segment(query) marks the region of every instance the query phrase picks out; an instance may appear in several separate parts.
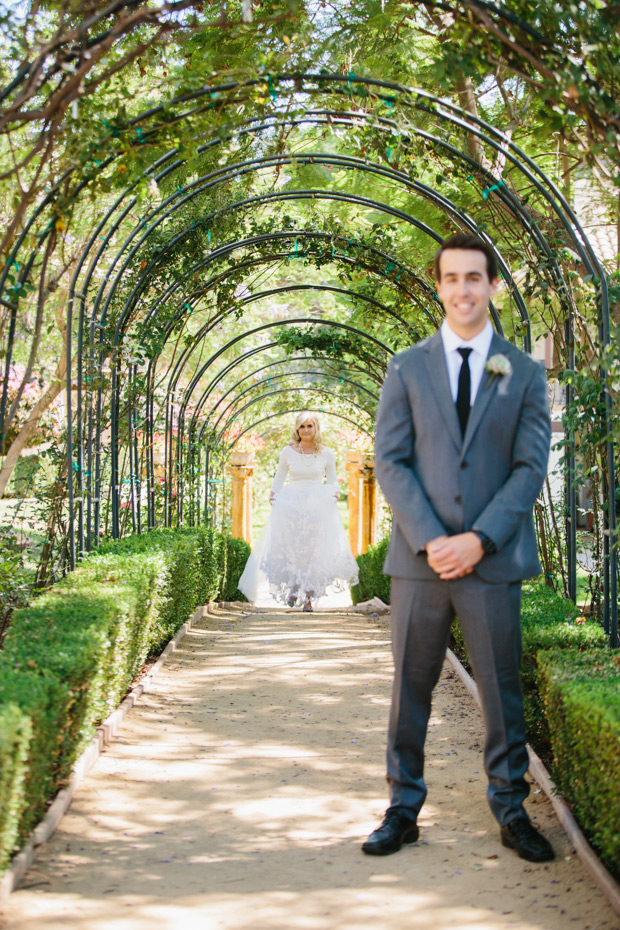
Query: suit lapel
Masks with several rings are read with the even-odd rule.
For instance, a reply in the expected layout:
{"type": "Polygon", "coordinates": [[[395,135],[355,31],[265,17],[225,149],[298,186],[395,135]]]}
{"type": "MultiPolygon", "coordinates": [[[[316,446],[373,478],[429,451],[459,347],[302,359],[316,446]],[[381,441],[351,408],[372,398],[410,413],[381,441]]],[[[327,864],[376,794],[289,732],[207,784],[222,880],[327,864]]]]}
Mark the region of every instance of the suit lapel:
{"type": "MultiPolygon", "coordinates": [[[[497,389],[498,377],[492,377],[485,367],[473,406],[471,409],[462,446],[461,453],[463,457],[489,404],[497,389]]],[[[501,351],[503,343],[494,332],[487,358],[501,351]]]]}
{"type": "Polygon", "coordinates": [[[430,338],[425,348],[424,359],[431,388],[430,394],[434,396],[443,418],[447,429],[457,448],[461,448],[462,442],[459,422],[454,401],[452,397],[442,338],[439,330],[434,336],[430,338]]]}

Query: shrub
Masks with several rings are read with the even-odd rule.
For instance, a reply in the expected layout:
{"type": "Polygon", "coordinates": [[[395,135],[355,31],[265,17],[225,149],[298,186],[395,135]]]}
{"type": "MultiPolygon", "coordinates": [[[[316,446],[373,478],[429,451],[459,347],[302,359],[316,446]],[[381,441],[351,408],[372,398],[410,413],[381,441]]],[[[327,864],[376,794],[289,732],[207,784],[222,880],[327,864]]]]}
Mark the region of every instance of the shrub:
{"type": "Polygon", "coordinates": [[[134,588],[101,584],[71,587],[61,584],[40,597],[28,608],[16,612],[4,644],[3,659],[15,669],[28,668],[41,675],[50,675],[69,689],[69,702],[62,728],[57,731],[58,755],[53,770],[54,784],[59,786],[65,783],[75,760],[93,734],[95,726],[115,707],[130,683],[124,650],[137,612],[137,594],[134,588]]]}
{"type": "Polygon", "coordinates": [[[618,791],[618,777],[620,754],[620,652],[599,648],[586,651],[549,649],[539,653],[539,680],[553,748],[553,774],[559,789],[571,806],[578,821],[600,853],[603,861],[617,876],[620,872],[620,795],[618,791]]]}
{"type": "Polygon", "coordinates": [[[238,588],[238,583],[251,551],[249,544],[242,539],[229,536],[224,537],[226,552],[224,581],[220,596],[223,601],[247,601],[247,599],[238,588]]]}
{"type": "Polygon", "coordinates": [[[213,527],[201,527],[198,536],[198,579],[197,604],[207,604],[215,598],[222,586],[226,569],[226,547],[222,535],[213,527]]]}
{"type": "Polygon", "coordinates": [[[157,653],[190,616],[197,604],[197,597],[199,586],[198,574],[199,566],[197,547],[198,535],[182,533],[170,539],[165,552],[167,564],[167,581],[162,592],[162,602],[155,626],[152,647],[157,653]]]}
{"type": "Polygon", "coordinates": [[[142,559],[146,553],[160,553],[163,559],[163,568],[158,583],[158,603],[151,638],[149,654],[157,654],[162,647],[188,618],[198,603],[201,582],[199,551],[201,538],[199,529],[163,529],[104,543],[93,555],[93,561],[105,554],[125,554],[142,559]]]}
{"type": "Polygon", "coordinates": [[[376,596],[380,598],[386,604],[390,604],[390,577],[383,573],[383,567],[390,538],[386,537],[375,546],[369,548],[366,553],[357,556],[357,560],[359,572],[359,583],[351,588],[352,599],[355,604],[368,600],[376,596]]]}
{"type": "Polygon", "coordinates": [[[76,571],[13,617],[0,657],[0,867],[6,863],[16,843],[24,839],[45,811],[46,803],[68,779],[72,765],[99,722],[116,707],[135,678],[149,653],[156,653],[190,615],[202,596],[217,594],[224,562],[222,538],[216,531],[202,530],[164,530],[105,543],[81,562],[76,571]]]}
{"type": "MultiPolygon", "coordinates": [[[[601,626],[593,621],[577,622],[577,610],[573,602],[560,596],[552,589],[537,582],[529,582],[524,585],[521,609],[522,641],[523,645],[521,671],[527,739],[545,762],[549,762],[551,749],[544,710],[538,690],[538,655],[540,650],[552,647],[586,649],[605,644],[606,636],[601,626]]],[[[451,631],[451,645],[455,653],[467,663],[465,643],[459,623],[455,618],[451,631]]]]}
{"type": "Polygon", "coordinates": [[[228,545],[226,541],[228,537],[224,535],[220,535],[220,544],[218,554],[218,572],[221,580],[217,596],[223,596],[222,592],[224,590],[227,573],[228,553],[228,545]]]}
{"type": "Polygon", "coordinates": [[[138,675],[152,647],[156,618],[160,614],[169,571],[164,554],[156,549],[139,554],[130,550],[92,555],[82,562],[78,570],[67,576],[62,585],[86,589],[102,584],[112,585],[116,584],[129,585],[136,593],[135,608],[131,624],[124,629],[122,659],[128,684],[138,675]]]}
{"type": "Polygon", "coordinates": [[[562,597],[548,587],[539,583],[528,583],[524,588],[521,613],[523,652],[521,669],[527,737],[532,746],[546,762],[550,761],[551,747],[545,712],[539,690],[538,670],[541,650],[550,649],[564,649],[589,650],[596,646],[606,646],[607,637],[602,627],[596,622],[590,620],[583,622],[577,620],[578,611],[573,602],[562,597]]]}
{"type": "Polygon", "coordinates": [[[9,858],[17,840],[20,816],[24,807],[24,792],[27,769],[28,748],[32,737],[32,725],[29,717],[13,702],[0,707],[0,871],[8,864],[9,858]]]}
{"type": "MultiPolygon", "coordinates": [[[[34,671],[27,667],[15,667],[2,652],[0,656],[0,706],[4,709],[10,705],[17,706],[22,713],[29,718],[32,735],[27,751],[21,808],[12,815],[18,820],[16,833],[18,842],[23,841],[45,811],[47,801],[54,795],[56,787],[54,777],[59,765],[62,739],[73,700],[69,687],[47,671],[34,671]]],[[[3,769],[7,760],[9,766],[14,765],[12,752],[10,758],[1,760],[3,769]]],[[[10,848],[2,852],[9,854],[14,850],[10,848]]],[[[20,799],[14,798],[15,804],[20,799]]]]}

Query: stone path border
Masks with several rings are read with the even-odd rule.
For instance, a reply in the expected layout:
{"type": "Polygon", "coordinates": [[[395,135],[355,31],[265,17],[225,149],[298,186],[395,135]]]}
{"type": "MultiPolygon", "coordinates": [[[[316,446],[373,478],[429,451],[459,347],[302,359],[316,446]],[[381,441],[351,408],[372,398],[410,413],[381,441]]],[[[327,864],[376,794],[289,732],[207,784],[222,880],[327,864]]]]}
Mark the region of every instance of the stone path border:
{"type": "Polygon", "coordinates": [[[0,878],[0,903],[5,900],[19,885],[26,872],[35,860],[38,850],[54,833],[71,803],[77,789],[96,761],[103,749],[116,734],[121,723],[126,715],[134,706],[142,695],[148,691],[151,682],[167,659],[176,649],[187,632],[204,616],[209,606],[201,606],[196,609],[188,621],[182,625],[175,635],[168,643],[155,663],[132,688],[119,706],[97,729],[94,737],[75,763],[68,786],[59,791],[42,821],[36,826],[24,846],[14,857],[9,868],[0,878]]]}
{"type": "MultiPolygon", "coordinates": [[[[597,855],[587,841],[564,799],[557,793],[557,789],[541,759],[528,743],[528,752],[530,761],[529,772],[549,799],[560,822],[571,842],[577,855],[615,911],[620,915],[620,886],[601,862],[597,855]]],[[[447,658],[469,693],[480,707],[480,702],[477,686],[456,655],[448,648],[447,658]]]]}

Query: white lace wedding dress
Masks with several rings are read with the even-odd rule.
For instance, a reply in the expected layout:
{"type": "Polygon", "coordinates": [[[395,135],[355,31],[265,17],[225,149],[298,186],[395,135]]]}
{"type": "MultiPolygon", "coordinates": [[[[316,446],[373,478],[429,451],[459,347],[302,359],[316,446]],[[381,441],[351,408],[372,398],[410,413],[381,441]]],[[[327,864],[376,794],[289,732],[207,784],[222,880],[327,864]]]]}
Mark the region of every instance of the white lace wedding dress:
{"type": "Polygon", "coordinates": [[[251,602],[256,601],[260,584],[266,576],[272,598],[286,604],[292,593],[302,605],[308,594],[313,605],[328,592],[343,591],[358,581],[358,568],[339,516],[335,497],[339,492],[333,451],[326,448],[312,455],[302,454],[289,445],[282,450],[271,490],[275,496],[270,516],[258,542],[252,551],[239,582],[239,588],[251,602]]]}

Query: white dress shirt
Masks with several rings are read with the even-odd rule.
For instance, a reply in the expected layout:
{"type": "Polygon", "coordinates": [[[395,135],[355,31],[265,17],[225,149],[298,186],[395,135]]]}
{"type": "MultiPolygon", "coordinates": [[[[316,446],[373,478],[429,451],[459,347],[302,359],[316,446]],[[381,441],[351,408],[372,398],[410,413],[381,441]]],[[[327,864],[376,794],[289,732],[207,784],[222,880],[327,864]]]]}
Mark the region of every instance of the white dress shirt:
{"type": "Polygon", "coordinates": [[[458,353],[458,348],[469,348],[473,350],[469,356],[469,363],[471,378],[471,390],[470,403],[472,407],[483,375],[493,335],[493,327],[488,319],[484,329],[471,340],[464,340],[451,329],[445,318],[440,329],[446,360],[452,396],[456,403],[459,376],[462,363],[462,356],[458,353]]]}

